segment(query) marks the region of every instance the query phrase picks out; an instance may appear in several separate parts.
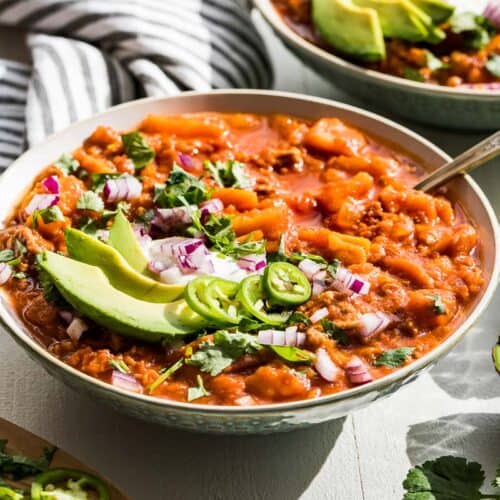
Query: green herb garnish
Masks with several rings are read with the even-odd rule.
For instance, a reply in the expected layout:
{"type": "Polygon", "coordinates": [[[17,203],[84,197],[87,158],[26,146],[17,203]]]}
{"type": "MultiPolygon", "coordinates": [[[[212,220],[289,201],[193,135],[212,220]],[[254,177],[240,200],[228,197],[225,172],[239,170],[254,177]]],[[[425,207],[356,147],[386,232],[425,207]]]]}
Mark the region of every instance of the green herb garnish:
{"type": "Polygon", "coordinates": [[[3,263],[11,261],[15,258],[15,254],[13,250],[9,249],[5,249],[1,251],[0,252],[0,263],[3,263]]]}
{"type": "Polygon", "coordinates": [[[309,351],[301,349],[297,347],[291,346],[270,346],[271,350],[273,350],[277,355],[283,359],[288,362],[297,363],[304,363],[311,364],[315,359],[315,355],[309,351]]]}
{"type": "Polygon", "coordinates": [[[442,69],[446,66],[443,62],[430,51],[426,50],[425,52],[426,56],[426,67],[433,71],[433,72],[442,69]]]}
{"type": "Polygon", "coordinates": [[[491,36],[496,30],[486,18],[471,12],[462,12],[453,16],[450,21],[451,30],[455,33],[462,35],[466,47],[473,49],[481,49],[489,43],[491,36]]]}
{"type": "Polygon", "coordinates": [[[345,346],[350,344],[350,339],[346,331],[338,327],[335,323],[325,318],[321,320],[321,324],[325,333],[329,336],[339,344],[345,346]]]}
{"type": "Polygon", "coordinates": [[[433,302],[433,310],[436,315],[442,315],[446,314],[446,308],[442,300],[441,296],[436,294],[437,295],[432,295],[429,297],[433,302]]]}
{"type": "Polygon", "coordinates": [[[35,211],[32,216],[33,222],[34,227],[36,228],[38,224],[38,220],[41,218],[44,223],[47,224],[53,222],[62,221],[64,220],[64,216],[62,212],[58,206],[53,206],[51,207],[35,211]]]}
{"type": "Polygon", "coordinates": [[[8,474],[15,480],[19,480],[32,475],[35,475],[48,469],[55,453],[57,449],[56,447],[44,448],[42,456],[38,458],[34,459],[25,456],[8,454],[5,450],[7,442],[7,440],[0,440],[0,475],[8,474]]]}
{"type": "Polygon", "coordinates": [[[184,359],[180,359],[169,367],[161,371],[159,377],[151,384],[147,388],[147,392],[151,393],[159,386],[174,374],[177,370],[181,368],[184,363],[184,359]]]}
{"type": "Polygon", "coordinates": [[[406,492],[403,500],[467,500],[492,499],[500,499],[500,494],[485,494],[480,492],[485,480],[485,475],[481,465],[475,462],[469,462],[464,458],[452,456],[444,456],[410,469],[403,483],[404,488],[406,492]]]}
{"type": "Polygon", "coordinates": [[[485,65],[488,71],[494,76],[500,78],[500,55],[492,55],[488,60],[485,65]]]}
{"type": "Polygon", "coordinates": [[[204,164],[204,168],[210,173],[212,177],[220,187],[233,187],[243,189],[248,189],[252,187],[251,179],[245,172],[244,165],[238,161],[232,160],[225,161],[227,162],[217,161],[213,163],[207,160],[204,164]]]}
{"type": "Polygon", "coordinates": [[[130,369],[126,363],[123,360],[119,359],[110,359],[108,363],[110,367],[120,372],[125,374],[130,373],[130,369]]]}
{"type": "Polygon", "coordinates": [[[240,332],[232,333],[223,330],[215,333],[213,342],[211,341],[202,343],[199,348],[186,362],[197,367],[202,371],[208,373],[212,376],[216,376],[229,366],[235,360],[246,354],[253,354],[260,350],[261,346],[258,342],[256,336],[240,332]]]}
{"type": "Polygon", "coordinates": [[[192,387],[188,389],[188,391],[187,400],[190,402],[205,396],[209,396],[211,392],[208,392],[204,386],[203,381],[201,375],[197,375],[197,387],[192,387]]]}
{"type": "Polygon", "coordinates": [[[294,311],[288,318],[286,324],[288,325],[297,323],[302,324],[306,326],[310,326],[311,324],[311,320],[304,314],[298,311],[294,311]]]}
{"type": "Polygon", "coordinates": [[[67,154],[63,154],[53,165],[67,175],[70,175],[76,172],[80,167],[80,165],[78,161],[74,159],[71,155],[67,154]]]}
{"type": "Polygon", "coordinates": [[[403,347],[395,349],[385,351],[372,363],[376,366],[400,367],[406,360],[410,356],[411,356],[415,349],[414,347],[403,347]]]}
{"type": "Polygon", "coordinates": [[[150,163],[155,158],[155,152],[149,145],[142,134],[139,132],[135,131],[121,136],[125,154],[132,160],[136,169],[142,168],[150,163]]]}
{"type": "Polygon", "coordinates": [[[403,78],[419,82],[424,82],[425,80],[419,69],[408,66],[407,66],[403,68],[403,78]]]}
{"type": "Polygon", "coordinates": [[[76,208],[82,210],[88,210],[100,213],[104,211],[104,203],[102,199],[99,195],[92,191],[87,191],[82,193],[77,202],[76,208]]]}

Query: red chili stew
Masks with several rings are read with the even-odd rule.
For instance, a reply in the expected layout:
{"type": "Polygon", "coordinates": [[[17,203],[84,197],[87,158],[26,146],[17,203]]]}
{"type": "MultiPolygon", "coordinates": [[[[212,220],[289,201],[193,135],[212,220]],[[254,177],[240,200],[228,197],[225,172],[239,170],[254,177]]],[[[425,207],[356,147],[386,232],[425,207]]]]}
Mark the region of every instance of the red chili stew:
{"type": "Polygon", "coordinates": [[[311,121],[283,115],[222,114],[212,113],[176,116],[147,116],[134,132],[123,135],[108,127],[98,127],[80,148],[43,170],[0,234],[3,266],[10,274],[3,287],[17,313],[34,338],[65,363],[93,377],[133,391],[167,399],[214,405],[255,405],[316,398],[375,380],[427,354],[451,334],[464,309],[483,286],[476,229],[442,192],[434,196],[410,189],[421,173],[417,162],[334,117],[311,121]],[[123,335],[91,317],[40,268],[46,253],[62,260],[67,253],[68,227],[79,229],[98,245],[104,245],[119,213],[131,221],[141,247],[160,248],[161,260],[149,260],[148,279],[187,285],[183,296],[206,323],[193,331],[156,342],[141,341],[128,331],[123,335]],[[220,264],[224,252],[229,276],[206,267],[209,260],[220,264]],[[246,288],[248,305],[242,297],[242,278],[253,277],[256,288],[246,288]],[[198,248],[203,248],[203,258],[196,262],[198,248]],[[203,211],[206,206],[216,207],[207,215],[203,211]],[[209,280],[195,287],[206,274],[209,280]]]}

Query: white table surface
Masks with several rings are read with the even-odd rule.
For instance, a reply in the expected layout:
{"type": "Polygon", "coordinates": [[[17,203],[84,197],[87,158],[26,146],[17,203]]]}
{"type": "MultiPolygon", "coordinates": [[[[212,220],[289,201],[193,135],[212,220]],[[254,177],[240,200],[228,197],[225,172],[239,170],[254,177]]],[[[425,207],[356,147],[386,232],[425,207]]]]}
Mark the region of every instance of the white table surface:
{"type": "MultiPolygon", "coordinates": [[[[492,368],[490,350],[499,333],[500,294],[498,294],[482,320],[456,349],[430,372],[392,396],[346,418],[293,433],[252,437],[225,437],[190,434],[149,424],[121,415],[78,394],[50,376],[24,353],[4,332],[0,332],[0,415],[57,444],[109,477],[134,500],[239,500],[324,499],[347,500],[399,500],[403,497],[401,484],[410,466],[441,455],[455,454],[484,464],[489,478],[500,459],[500,380],[492,368]]],[[[276,88],[322,96],[358,104],[306,68],[277,41],[261,21],[256,19],[272,54],[276,75],[276,88]]],[[[450,153],[456,154],[480,139],[480,135],[455,133],[409,125],[450,153]]],[[[474,174],[500,214],[500,195],[493,171],[500,166],[498,161],[474,174]]],[[[0,29],[0,55],[23,59],[25,55],[21,37],[10,31],[0,29]]]]}

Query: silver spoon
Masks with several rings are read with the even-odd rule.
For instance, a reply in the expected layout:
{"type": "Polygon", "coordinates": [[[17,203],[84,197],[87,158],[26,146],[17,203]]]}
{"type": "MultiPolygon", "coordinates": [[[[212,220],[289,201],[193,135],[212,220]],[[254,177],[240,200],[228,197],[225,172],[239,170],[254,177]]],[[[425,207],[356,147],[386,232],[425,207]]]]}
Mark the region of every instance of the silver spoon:
{"type": "Polygon", "coordinates": [[[456,176],[467,173],[480,166],[500,154],[500,131],[499,131],[464,152],[448,163],[444,165],[428,175],[417,183],[413,188],[426,192],[447,182],[456,176]]]}

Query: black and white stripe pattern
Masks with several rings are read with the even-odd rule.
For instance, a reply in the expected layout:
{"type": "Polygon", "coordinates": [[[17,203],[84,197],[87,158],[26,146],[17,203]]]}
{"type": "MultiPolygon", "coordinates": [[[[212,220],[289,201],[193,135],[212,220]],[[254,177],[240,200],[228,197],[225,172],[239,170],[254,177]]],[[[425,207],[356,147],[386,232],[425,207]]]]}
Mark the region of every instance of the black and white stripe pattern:
{"type": "MultiPolygon", "coordinates": [[[[0,0],[0,23],[38,32],[27,37],[33,60],[33,69],[13,63],[0,63],[0,113],[7,105],[19,107],[8,116],[21,117],[26,102],[27,142],[32,145],[74,121],[91,115],[112,105],[141,96],[171,95],[184,90],[207,90],[213,88],[250,87],[265,88],[271,85],[270,63],[261,40],[251,23],[246,0],[0,0]],[[15,66],[20,74],[14,79],[15,66]],[[2,73],[2,67],[10,68],[2,73]]],[[[1,142],[3,128],[0,124],[0,159],[0,167],[5,166],[19,151],[7,154],[8,147],[1,142]]],[[[9,136],[14,135],[22,147],[23,120],[18,118],[19,134],[7,126],[9,136]]]]}

